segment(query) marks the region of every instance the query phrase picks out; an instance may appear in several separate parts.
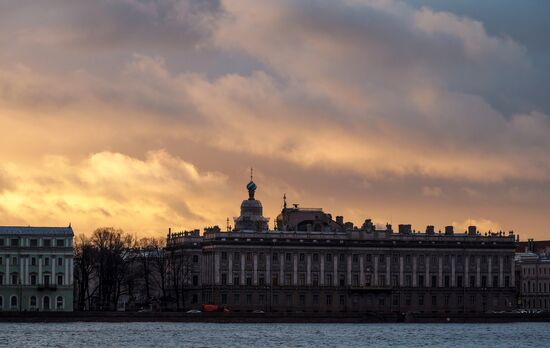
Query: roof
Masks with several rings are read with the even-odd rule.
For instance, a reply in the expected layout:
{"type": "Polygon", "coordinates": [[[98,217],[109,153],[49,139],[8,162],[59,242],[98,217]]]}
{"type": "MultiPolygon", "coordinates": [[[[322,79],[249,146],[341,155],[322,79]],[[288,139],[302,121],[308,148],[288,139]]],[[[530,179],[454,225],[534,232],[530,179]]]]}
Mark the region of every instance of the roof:
{"type": "Polygon", "coordinates": [[[0,235],[34,235],[38,236],[47,235],[52,235],[58,236],[62,235],[67,236],[73,236],[73,231],[71,226],[65,227],[42,227],[20,226],[0,226],[0,235]]]}

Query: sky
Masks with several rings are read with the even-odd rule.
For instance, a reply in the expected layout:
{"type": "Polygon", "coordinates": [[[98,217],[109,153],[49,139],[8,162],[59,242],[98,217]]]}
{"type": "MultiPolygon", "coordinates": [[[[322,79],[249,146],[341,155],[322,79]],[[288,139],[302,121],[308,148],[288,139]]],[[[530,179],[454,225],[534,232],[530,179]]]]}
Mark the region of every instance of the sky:
{"type": "Polygon", "coordinates": [[[459,231],[472,224],[482,231],[513,230],[523,238],[549,239],[550,183],[550,1],[456,0],[264,0],[70,0],[0,1],[0,225],[71,225],[76,233],[91,233],[96,227],[113,226],[139,236],[163,237],[168,231],[226,225],[226,219],[238,216],[241,201],[247,198],[246,186],[252,166],[258,189],[255,196],[264,204],[264,214],[273,220],[283,206],[282,194],[304,207],[318,207],[360,225],[368,217],[379,225],[412,224],[417,231],[434,224],[437,230],[453,224],[459,231]]]}

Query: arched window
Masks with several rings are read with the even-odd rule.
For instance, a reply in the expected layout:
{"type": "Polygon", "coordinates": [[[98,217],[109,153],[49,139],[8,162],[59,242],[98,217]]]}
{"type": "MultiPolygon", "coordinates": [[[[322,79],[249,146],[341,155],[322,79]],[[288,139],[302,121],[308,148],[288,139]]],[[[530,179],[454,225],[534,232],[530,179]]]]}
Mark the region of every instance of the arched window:
{"type": "Polygon", "coordinates": [[[46,310],[50,310],[50,300],[49,296],[44,296],[43,301],[43,309],[46,310]]]}
{"type": "Polygon", "coordinates": [[[12,295],[10,300],[10,304],[12,308],[16,308],[18,305],[18,301],[17,297],[18,296],[12,295]]]}
{"type": "Polygon", "coordinates": [[[30,299],[30,306],[31,308],[35,308],[37,304],[37,301],[36,296],[31,296],[30,299]]]}
{"type": "Polygon", "coordinates": [[[59,311],[59,309],[63,309],[63,307],[64,303],[63,298],[62,296],[58,296],[56,300],[56,307],[59,311]]]}

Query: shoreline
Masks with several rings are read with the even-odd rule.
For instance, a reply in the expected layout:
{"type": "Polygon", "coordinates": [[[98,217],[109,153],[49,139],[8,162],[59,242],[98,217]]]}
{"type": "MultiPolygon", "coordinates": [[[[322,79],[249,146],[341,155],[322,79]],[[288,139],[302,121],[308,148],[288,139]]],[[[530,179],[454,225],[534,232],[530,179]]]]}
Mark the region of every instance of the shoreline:
{"type": "Polygon", "coordinates": [[[0,322],[21,323],[54,323],[77,322],[192,322],[215,323],[501,323],[524,322],[550,322],[550,313],[530,314],[513,314],[509,313],[497,314],[446,314],[440,315],[436,314],[410,313],[403,315],[395,313],[382,314],[372,313],[264,313],[260,314],[254,313],[199,313],[195,314],[180,312],[11,312],[0,313],[0,322]]]}

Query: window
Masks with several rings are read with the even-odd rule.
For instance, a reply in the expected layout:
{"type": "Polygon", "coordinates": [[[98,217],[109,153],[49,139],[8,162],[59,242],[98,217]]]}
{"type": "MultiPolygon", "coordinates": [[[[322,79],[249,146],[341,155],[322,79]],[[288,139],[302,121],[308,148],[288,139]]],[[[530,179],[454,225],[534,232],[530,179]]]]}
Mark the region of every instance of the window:
{"type": "Polygon", "coordinates": [[[462,287],[463,285],[463,280],[462,276],[457,276],[457,287],[462,287]]]}
{"type": "Polygon", "coordinates": [[[36,259],[37,258],[33,257],[31,259],[31,266],[36,266],[36,259]]]}
{"type": "Polygon", "coordinates": [[[399,304],[399,296],[393,296],[392,301],[392,302],[394,306],[398,306],[399,304]]]}
{"type": "Polygon", "coordinates": [[[30,242],[30,246],[33,247],[37,247],[38,245],[38,240],[36,239],[31,239],[30,242]]]}
{"type": "Polygon", "coordinates": [[[509,276],[505,276],[505,287],[510,287],[510,278],[509,276]]]}
{"type": "Polygon", "coordinates": [[[339,254],[339,261],[340,263],[344,263],[345,261],[345,254],[339,254]]]}
{"type": "Polygon", "coordinates": [[[305,260],[305,255],[304,253],[300,253],[299,256],[299,260],[300,262],[304,262],[305,260]]]}
{"type": "Polygon", "coordinates": [[[457,301],[458,305],[462,305],[463,303],[463,297],[462,295],[458,295],[457,297],[457,301]]]}
{"type": "Polygon", "coordinates": [[[194,286],[198,286],[198,275],[193,275],[192,280],[193,287],[194,286]]]}
{"type": "Polygon", "coordinates": [[[411,287],[412,285],[412,280],[411,275],[406,275],[405,279],[405,283],[406,287],[411,287]]]}
{"type": "Polygon", "coordinates": [[[272,285],[274,286],[278,286],[278,276],[276,275],[272,275],[272,285]]]}
{"type": "Polygon", "coordinates": [[[16,274],[12,274],[11,277],[11,284],[13,285],[17,285],[18,283],[18,275],[16,274]]]}
{"type": "Polygon", "coordinates": [[[277,262],[278,260],[278,253],[274,252],[272,255],[272,260],[273,262],[277,262]]]}
{"type": "Polygon", "coordinates": [[[17,296],[13,295],[14,296],[11,296],[10,302],[10,306],[13,308],[17,308],[18,304],[18,301],[17,296]]]}
{"type": "Polygon", "coordinates": [[[192,302],[193,304],[197,304],[198,302],[198,296],[197,294],[193,294],[192,298],[192,302]]]}
{"type": "Polygon", "coordinates": [[[475,305],[476,301],[476,296],[470,296],[470,303],[471,305],[475,305]]]}
{"type": "Polygon", "coordinates": [[[493,280],[492,284],[493,282],[492,286],[494,287],[498,287],[498,276],[494,275],[496,276],[493,276],[493,280]]]}
{"type": "Polygon", "coordinates": [[[30,299],[30,307],[36,307],[37,303],[37,301],[36,296],[31,296],[30,299]]]}
{"type": "Polygon", "coordinates": [[[45,310],[49,310],[50,308],[50,300],[49,296],[44,296],[43,301],[43,309],[45,310]]]}
{"type": "Polygon", "coordinates": [[[252,284],[252,277],[251,275],[247,275],[246,280],[246,284],[247,286],[251,286],[252,284]]]}
{"type": "Polygon", "coordinates": [[[61,275],[57,275],[57,285],[63,285],[63,275],[59,274],[61,275]]]}
{"type": "Polygon", "coordinates": [[[299,276],[299,285],[301,286],[305,286],[306,284],[306,274],[304,273],[300,273],[299,276]]]}
{"type": "Polygon", "coordinates": [[[319,295],[315,294],[314,293],[312,300],[312,301],[314,305],[318,305],[319,303],[319,295]]]}
{"type": "Polygon", "coordinates": [[[248,252],[247,254],[246,252],[246,261],[249,262],[251,261],[252,257],[252,253],[248,252]]]}
{"type": "Polygon", "coordinates": [[[383,255],[380,255],[379,257],[379,261],[380,263],[384,263],[385,261],[385,259],[383,255]]]}
{"type": "Polygon", "coordinates": [[[192,261],[194,262],[192,263],[196,263],[195,264],[199,262],[199,258],[198,255],[193,255],[192,261]]]}
{"type": "Polygon", "coordinates": [[[240,302],[240,295],[238,294],[234,294],[233,299],[234,297],[234,304],[239,304],[240,302]]]}
{"type": "Polygon", "coordinates": [[[260,286],[264,286],[265,284],[265,278],[264,274],[260,274],[259,277],[259,284],[260,286]]]}
{"type": "Polygon", "coordinates": [[[240,253],[238,252],[234,252],[234,257],[233,255],[234,261],[235,263],[239,263],[240,261],[240,253]]]}
{"type": "Polygon", "coordinates": [[[274,305],[278,305],[278,295],[276,294],[274,294],[272,300],[272,301],[274,305]]]}
{"type": "Polygon", "coordinates": [[[299,297],[299,305],[301,306],[305,306],[305,296],[304,294],[300,294],[299,297]]]}
{"type": "Polygon", "coordinates": [[[285,285],[289,286],[290,284],[291,286],[291,274],[289,273],[285,273],[285,285]]]}
{"type": "Polygon", "coordinates": [[[449,295],[446,295],[444,298],[445,307],[446,306],[450,305],[449,304],[450,299],[449,295]]]}
{"type": "Polygon", "coordinates": [[[345,295],[340,295],[340,302],[339,300],[340,306],[345,306],[346,304],[346,300],[345,295]]]}
{"type": "Polygon", "coordinates": [[[48,275],[44,275],[44,285],[47,286],[50,284],[50,276],[48,275]]]}
{"type": "Polygon", "coordinates": [[[287,306],[292,306],[293,304],[292,296],[291,294],[287,294],[286,297],[287,306]]]}
{"type": "Polygon", "coordinates": [[[226,259],[227,261],[227,252],[222,252],[221,255],[221,259],[225,261],[226,259]]]}
{"type": "Polygon", "coordinates": [[[265,296],[264,294],[260,294],[258,297],[258,301],[260,305],[264,305],[265,303],[265,296]]]}
{"type": "Polygon", "coordinates": [[[359,255],[357,254],[353,254],[352,258],[352,262],[355,264],[357,264],[359,261],[359,255]]]}
{"type": "Polygon", "coordinates": [[[487,287],[487,276],[483,275],[481,281],[481,287],[483,287],[483,288],[487,287]]]}
{"type": "Polygon", "coordinates": [[[327,263],[331,263],[332,261],[332,256],[329,252],[327,255],[326,253],[325,260],[327,263]]]}
{"type": "Polygon", "coordinates": [[[432,295],[431,302],[433,306],[437,305],[437,296],[434,295],[433,297],[432,295]]]}
{"type": "Polygon", "coordinates": [[[352,280],[352,285],[355,286],[359,286],[359,276],[358,274],[354,274],[352,280]]]}
{"type": "Polygon", "coordinates": [[[222,293],[221,296],[221,302],[222,304],[226,304],[227,302],[227,295],[226,293],[222,293]]]}
{"type": "Polygon", "coordinates": [[[57,266],[63,266],[63,259],[62,257],[58,257],[57,260],[57,266]]]}
{"type": "Polygon", "coordinates": [[[3,257],[0,257],[0,265],[4,264],[3,263],[3,257]]]}
{"type": "Polygon", "coordinates": [[[418,278],[418,286],[420,287],[424,287],[425,285],[424,279],[424,275],[419,275],[418,278]]]}
{"type": "Polygon", "coordinates": [[[226,285],[227,283],[227,275],[226,273],[222,273],[221,276],[221,283],[222,285],[226,285]]]}
{"type": "Polygon", "coordinates": [[[411,304],[411,298],[412,297],[408,296],[405,298],[405,302],[407,306],[410,306],[411,304]]]}
{"type": "Polygon", "coordinates": [[[64,247],[65,243],[64,239],[57,239],[56,242],[56,247],[64,247]]]}
{"type": "Polygon", "coordinates": [[[330,295],[326,295],[326,305],[332,305],[332,296],[330,295]]]}
{"type": "Polygon", "coordinates": [[[4,246],[5,244],[4,239],[0,239],[0,246],[4,246]]]}
{"type": "Polygon", "coordinates": [[[44,260],[44,264],[45,266],[49,266],[50,261],[49,257],[45,257],[44,260]]]}
{"type": "Polygon", "coordinates": [[[11,239],[10,244],[12,247],[16,247],[19,246],[19,239],[11,239]]]}
{"type": "Polygon", "coordinates": [[[246,297],[246,303],[247,305],[251,305],[252,303],[252,294],[247,294],[246,297]]]}
{"type": "Polygon", "coordinates": [[[341,286],[345,286],[345,276],[342,272],[339,276],[339,285],[341,286]]]}
{"type": "Polygon", "coordinates": [[[0,285],[3,285],[4,283],[4,278],[3,274],[0,274],[0,285]]]}
{"type": "Polygon", "coordinates": [[[433,275],[432,274],[431,281],[431,287],[437,287],[437,276],[433,275]]]}
{"type": "Polygon", "coordinates": [[[36,285],[37,283],[37,278],[36,274],[32,274],[31,273],[30,278],[31,285],[36,285]]]}
{"type": "Polygon", "coordinates": [[[16,258],[15,256],[11,258],[11,265],[17,265],[17,256],[16,258]]]}
{"type": "Polygon", "coordinates": [[[319,284],[319,274],[317,272],[313,272],[315,273],[312,273],[312,285],[314,286],[318,286],[319,284]]]}
{"type": "Polygon", "coordinates": [[[418,298],[418,304],[419,306],[423,306],[424,304],[424,295],[419,295],[418,298]]]}
{"type": "Polygon", "coordinates": [[[446,288],[450,287],[450,278],[447,274],[444,278],[444,281],[445,287],[448,287],[446,288]]]}
{"type": "Polygon", "coordinates": [[[316,253],[314,253],[313,256],[313,262],[317,263],[319,260],[319,255],[316,253]]]}
{"type": "Polygon", "coordinates": [[[369,254],[366,255],[366,260],[367,262],[371,262],[371,255],[369,254]]]}
{"type": "Polygon", "coordinates": [[[56,300],[56,308],[59,309],[63,309],[63,298],[62,296],[58,296],[56,300]]]}
{"type": "Polygon", "coordinates": [[[327,286],[331,286],[332,284],[332,274],[328,273],[326,273],[325,276],[325,285],[327,286]]]}
{"type": "Polygon", "coordinates": [[[51,240],[49,239],[44,239],[43,242],[43,246],[46,247],[51,247],[51,240]]]}
{"type": "Polygon", "coordinates": [[[470,276],[470,287],[475,287],[475,276],[470,276]]]}
{"type": "Polygon", "coordinates": [[[286,253],[286,256],[285,257],[287,262],[290,262],[291,260],[291,253],[286,253]]]}

